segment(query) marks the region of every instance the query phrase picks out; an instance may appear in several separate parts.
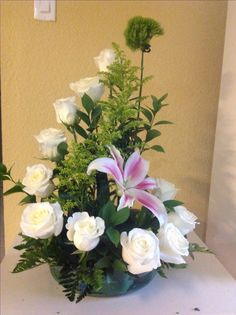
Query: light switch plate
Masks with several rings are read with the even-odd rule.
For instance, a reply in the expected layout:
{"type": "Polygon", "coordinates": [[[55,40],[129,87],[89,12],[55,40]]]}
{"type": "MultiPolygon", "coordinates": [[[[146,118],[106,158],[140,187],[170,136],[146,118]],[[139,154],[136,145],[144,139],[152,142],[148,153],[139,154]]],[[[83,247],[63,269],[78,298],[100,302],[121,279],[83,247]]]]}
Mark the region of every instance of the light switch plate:
{"type": "Polygon", "coordinates": [[[48,21],[55,21],[56,17],[56,0],[34,0],[34,19],[48,21]]]}

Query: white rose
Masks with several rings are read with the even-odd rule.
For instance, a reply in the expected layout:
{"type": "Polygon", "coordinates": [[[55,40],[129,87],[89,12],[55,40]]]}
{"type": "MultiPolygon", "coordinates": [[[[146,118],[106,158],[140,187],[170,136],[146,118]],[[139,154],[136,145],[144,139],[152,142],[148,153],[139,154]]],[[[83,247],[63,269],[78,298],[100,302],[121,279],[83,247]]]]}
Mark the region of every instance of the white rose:
{"type": "Polygon", "coordinates": [[[174,207],[175,212],[172,212],[168,214],[168,222],[172,223],[180,230],[183,235],[185,235],[193,231],[195,227],[197,218],[194,214],[189,211],[183,206],[178,206],[174,207]]]}
{"type": "Polygon", "coordinates": [[[160,261],[159,240],[152,231],[149,231],[138,228],[133,228],[127,235],[126,231],[121,233],[120,242],[122,246],[122,255],[123,259],[128,265],[128,269],[130,273],[134,274],[138,274],[151,271],[158,268],[161,264],[160,261]]]}
{"type": "Polygon", "coordinates": [[[154,192],[155,195],[163,202],[169,200],[173,200],[175,197],[177,193],[177,189],[176,189],[175,185],[161,178],[157,178],[156,180],[157,186],[158,187],[154,192]]]}
{"type": "Polygon", "coordinates": [[[57,101],[53,104],[56,114],[57,122],[60,123],[64,123],[68,125],[73,125],[76,119],[76,115],[77,109],[75,102],[75,97],[68,97],[69,98],[55,100],[57,101]]]}
{"type": "Polygon", "coordinates": [[[81,97],[86,93],[94,102],[98,101],[101,97],[104,91],[104,86],[103,84],[99,82],[99,77],[88,77],[90,78],[85,78],[73,83],[70,83],[70,86],[71,90],[72,90],[81,97]]]}
{"type": "Polygon", "coordinates": [[[27,236],[37,239],[45,239],[50,237],[53,235],[57,236],[61,233],[63,226],[63,213],[60,206],[59,202],[52,204],[47,202],[38,203],[30,204],[25,208],[21,217],[21,221],[20,225],[22,230],[22,233],[27,236]]]}
{"type": "Polygon", "coordinates": [[[35,137],[39,144],[40,148],[40,150],[44,158],[47,158],[51,160],[55,160],[59,155],[57,148],[60,143],[65,142],[66,142],[66,138],[63,131],[57,129],[51,128],[47,129],[45,129],[41,131],[40,131],[39,135],[35,136],[35,137]]]}
{"type": "Polygon", "coordinates": [[[189,254],[188,247],[189,249],[189,243],[188,241],[181,233],[172,223],[168,223],[159,230],[158,235],[160,247],[160,255],[161,259],[165,262],[177,264],[181,264],[186,262],[185,261],[182,257],[183,256],[188,256],[189,254]]]}
{"type": "Polygon", "coordinates": [[[70,217],[69,217],[66,225],[66,229],[68,229],[67,236],[69,240],[74,242],[75,247],[81,251],[89,251],[95,248],[98,244],[101,236],[104,232],[105,228],[105,224],[103,219],[99,217],[89,216],[88,212],[76,212],[70,217]]]}
{"type": "Polygon", "coordinates": [[[49,196],[52,192],[54,188],[54,186],[51,180],[50,179],[52,178],[53,174],[52,170],[47,168],[47,167],[42,164],[38,164],[36,165],[30,166],[26,168],[26,174],[22,182],[24,186],[25,186],[23,190],[29,194],[38,196],[42,198],[49,196]]]}
{"type": "Polygon", "coordinates": [[[115,53],[113,49],[105,49],[100,52],[100,54],[96,57],[94,57],[94,59],[95,63],[99,70],[100,71],[108,72],[108,68],[107,67],[113,63],[115,59],[115,53]]]}

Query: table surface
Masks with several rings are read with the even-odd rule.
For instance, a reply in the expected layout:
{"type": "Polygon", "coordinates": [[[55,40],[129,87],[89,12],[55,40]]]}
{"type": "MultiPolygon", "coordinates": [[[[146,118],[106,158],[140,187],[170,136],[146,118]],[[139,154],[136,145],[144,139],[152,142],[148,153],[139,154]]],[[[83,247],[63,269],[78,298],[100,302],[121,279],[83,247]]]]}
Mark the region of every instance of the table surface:
{"type": "MultiPolygon", "coordinates": [[[[193,262],[190,258],[188,269],[172,270],[168,272],[168,279],[157,277],[149,284],[145,287],[135,292],[120,297],[104,298],[86,297],[83,301],[78,304],[72,303],[67,300],[62,292],[62,288],[55,282],[50,273],[47,264],[34,269],[17,274],[10,273],[17,261],[19,256],[19,252],[13,249],[5,256],[1,265],[1,315],[103,315],[185,315],[236,315],[236,281],[225,269],[213,254],[196,254],[193,262]]],[[[202,244],[199,239],[194,233],[190,236],[190,240],[202,244]]]]}

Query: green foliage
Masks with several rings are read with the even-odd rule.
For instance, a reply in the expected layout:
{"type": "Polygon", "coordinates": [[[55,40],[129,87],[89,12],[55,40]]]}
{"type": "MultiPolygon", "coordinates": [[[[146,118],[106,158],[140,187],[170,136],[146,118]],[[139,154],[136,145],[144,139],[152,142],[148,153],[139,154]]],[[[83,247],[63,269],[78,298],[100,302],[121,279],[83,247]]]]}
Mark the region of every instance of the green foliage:
{"type": "Polygon", "coordinates": [[[119,271],[127,272],[128,270],[126,264],[121,260],[120,259],[116,259],[113,264],[113,269],[119,271]]]}
{"type": "Polygon", "coordinates": [[[42,240],[38,240],[22,235],[21,235],[23,239],[22,243],[19,245],[14,247],[15,249],[20,250],[24,250],[24,252],[20,255],[20,259],[13,271],[13,273],[16,273],[36,267],[44,263],[51,263],[53,262],[52,251],[53,244],[52,243],[50,244],[51,239],[42,240]]]}
{"type": "Polygon", "coordinates": [[[194,254],[192,254],[196,252],[207,253],[214,253],[211,250],[205,247],[201,246],[196,243],[190,243],[189,246],[189,255],[190,255],[193,260],[194,258],[194,254]]]}
{"type": "Polygon", "coordinates": [[[80,302],[91,290],[98,291],[101,287],[103,280],[103,270],[96,268],[92,269],[88,269],[84,264],[80,264],[75,268],[62,268],[60,275],[60,283],[64,288],[63,292],[64,292],[67,298],[71,301],[76,301],[76,303],[80,302]]]}
{"type": "Polygon", "coordinates": [[[160,276],[164,278],[167,278],[167,276],[165,272],[167,271],[165,270],[172,269],[185,269],[187,266],[187,264],[180,264],[168,263],[161,261],[161,266],[157,268],[157,272],[159,275],[160,276]]]}
{"type": "Polygon", "coordinates": [[[11,175],[11,169],[13,168],[11,168],[8,170],[6,166],[2,163],[0,163],[0,181],[9,180],[13,182],[14,182],[14,181],[11,175]]]}
{"type": "Polygon", "coordinates": [[[157,152],[163,152],[164,153],[165,152],[163,147],[159,145],[155,145],[151,147],[151,149],[157,152]]]}
{"type": "Polygon", "coordinates": [[[64,161],[57,167],[58,173],[57,177],[59,180],[58,189],[59,187],[59,201],[62,206],[64,210],[68,211],[76,207],[80,209],[85,211],[88,206],[92,204],[95,197],[95,191],[92,191],[92,188],[95,184],[95,178],[92,176],[88,176],[86,172],[89,163],[98,156],[92,154],[90,148],[89,142],[83,143],[85,144],[73,142],[69,148],[69,152],[66,156],[64,161]]]}
{"type": "Polygon", "coordinates": [[[130,215],[130,211],[129,208],[124,208],[118,211],[117,210],[113,203],[114,202],[109,201],[100,209],[99,214],[99,216],[105,220],[106,226],[114,226],[119,225],[127,221],[130,215]]]}
{"type": "Polygon", "coordinates": [[[120,241],[120,235],[119,231],[113,228],[114,227],[109,227],[106,231],[106,233],[111,242],[116,246],[114,247],[117,247],[120,241]]]}
{"type": "Polygon", "coordinates": [[[17,182],[13,187],[6,191],[5,191],[3,195],[6,196],[14,193],[23,192],[23,190],[24,186],[19,182],[17,182]]]}
{"type": "Polygon", "coordinates": [[[11,180],[10,173],[11,172],[7,170],[7,168],[4,164],[0,163],[0,181],[9,180],[11,180]]]}
{"type": "Polygon", "coordinates": [[[110,267],[111,262],[111,258],[107,256],[105,256],[101,258],[95,263],[95,267],[99,269],[101,269],[105,268],[110,267]]]}
{"type": "Polygon", "coordinates": [[[156,234],[159,228],[159,222],[155,216],[150,212],[150,210],[144,207],[142,207],[140,211],[138,211],[135,217],[135,221],[134,223],[136,227],[144,229],[151,229],[156,234]]]}
{"type": "Polygon", "coordinates": [[[141,16],[136,16],[128,21],[128,24],[126,29],[124,33],[127,45],[130,49],[135,50],[139,49],[143,51],[148,50],[150,47],[150,40],[155,36],[159,36],[164,34],[164,32],[159,23],[153,19],[149,18],[145,18],[141,16]]]}
{"type": "Polygon", "coordinates": [[[136,100],[132,98],[133,94],[138,91],[140,85],[140,81],[137,74],[138,70],[138,67],[132,66],[131,61],[127,59],[123,51],[116,44],[112,44],[116,54],[115,60],[109,67],[109,72],[102,73],[102,81],[109,91],[109,97],[107,101],[100,101],[99,104],[101,106],[102,114],[99,124],[100,130],[97,135],[98,137],[98,141],[106,145],[112,143],[124,152],[125,154],[133,149],[134,145],[134,135],[136,128],[142,123],[136,119],[137,115],[136,100]]]}
{"type": "Polygon", "coordinates": [[[61,159],[64,159],[65,155],[68,154],[68,146],[66,142],[64,142],[60,143],[57,147],[57,150],[59,154],[61,159]]]}
{"type": "Polygon", "coordinates": [[[182,201],[174,200],[168,200],[163,202],[168,213],[169,212],[175,212],[174,207],[176,207],[184,204],[183,203],[182,201]]]}
{"type": "Polygon", "coordinates": [[[36,201],[36,196],[34,195],[27,195],[27,196],[23,198],[20,202],[20,205],[22,205],[30,203],[35,203],[36,201]]]}

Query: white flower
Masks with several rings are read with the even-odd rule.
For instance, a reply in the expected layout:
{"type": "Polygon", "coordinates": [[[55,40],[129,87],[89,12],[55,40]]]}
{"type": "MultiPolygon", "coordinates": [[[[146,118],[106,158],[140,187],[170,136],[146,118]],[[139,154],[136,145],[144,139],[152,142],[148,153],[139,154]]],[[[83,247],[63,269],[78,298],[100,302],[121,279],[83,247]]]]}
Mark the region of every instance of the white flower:
{"type": "Polygon", "coordinates": [[[100,71],[108,72],[108,68],[107,67],[113,63],[115,59],[115,53],[113,49],[105,49],[100,52],[100,54],[96,57],[94,57],[94,59],[95,63],[99,70],[100,71]]]}
{"type": "Polygon", "coordinates": [[[99,77],[88,77],[90,78],[85,78],[73,83],[70,83],[70,87],[75,93],[81,97],[86,93],[94,102],[98,101],[101,97],[104,91],[104,86],[103,84],[99,82],[99,77]]]}
{"type": "Polygon", "coordinates": [[[122,246],[122,255],[123,259],[128,265],[128,269],[130,273],[134,274],[138,274],[151,271],[158,268],[161,264],[160,261],[159,240],[152,231],[149,231],[138,228],[133,228],[127,235],[126,231],[121,233],[120,242],[122,246]]]}
{"type": "Polygon", "coordinates": [[[50,237],[53,235],[57,236],[61,233],[63,226],[63,213],[60,206],[59,202],[52,204],[47,202],[38,203],[30,204],[25,208],[21,217],[21,221],[20,225],[22,230],[22,233],[27,236],[37,239],[45,239],[50,237]]]}
{"type": "Polygon", "coordinates": [[[25,186],[23,190],[29,194],[38,196],[42,198],[49,196],[52,192],[54,188],[54,186],[51,180],[50,179],[52,178],[53,174],[52,170],[47,168],[47,167],[42,164],[38,164],[36,165],[30,166],[26,168],[26,174],[22,182],[24,186],[25,186]]]}
{"type": "Polygon", "coordinates": [[[169,223],[162,227],[161,227],[157,235],[159,239],[160,249],[160,256],[162,261],[176,264],[180,264],[185,263],[184,258],[183,260],[182,256],[188,256],[189,254],[188,247],[189,249],[189,243],[188,241],[181,233],[172,223],[169,223]]]}
{"type": "Polygon", "coordinates": [[[175,212],[172,212],[168,214],[168,222],[172,223],[180,230],[183,235],[185,235],[193,231],[195,227],[197,218],[193,213],[189,211],[183,206],[178,206],[174,207],[175,212]]]}
{"type": "Polygon", "coordinates": [[[98,244],[101,236],[104,232],[105,228],[105,224],[103,219],[99,217],[95,217],[91,216],[86,212],[76,212],[70,217],[69,217],[66,225],[66,229],[68,229],[67,236],[69,240],[74,242],[75,247],[82,251],[89,251],[95,248],[98,244]]]}
{"type": "Polygon", "coordinates": [[[68,125],[73,125],[76,119],[76,115],[77,109],[75,102],[75,97],[68,97],[69,98],[55,100],[57,101],[53,104],[56,114],[57,122],[60,123],[64,123],[68,125]]]}
{"type": "Polygon", "coordinates": [[[57,129],[51,128],[47,129],[45,129],[41,131],[40,131],[39,135],[35,136],[35,137],[39,144],[40,148],[40,150],[44,158],[47,158],[51,160],[55,160],[59,155],[57,148],[60,143],[65,142],[66,142],[66,138],[63,132],[63,131],[57,129]]]}
{"type": "Polygon", "coordinates": [[[173,200],[175,197],[177,193],[177,189],[176,189],[175,185],[161,178],[157,178],[156,180],[157,186],[158,187],[155,191],[154,194],[163,202],[169,200],[173,200]]]}

